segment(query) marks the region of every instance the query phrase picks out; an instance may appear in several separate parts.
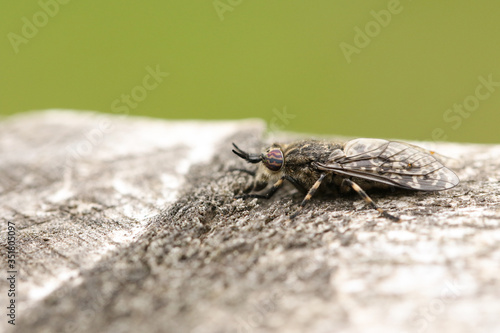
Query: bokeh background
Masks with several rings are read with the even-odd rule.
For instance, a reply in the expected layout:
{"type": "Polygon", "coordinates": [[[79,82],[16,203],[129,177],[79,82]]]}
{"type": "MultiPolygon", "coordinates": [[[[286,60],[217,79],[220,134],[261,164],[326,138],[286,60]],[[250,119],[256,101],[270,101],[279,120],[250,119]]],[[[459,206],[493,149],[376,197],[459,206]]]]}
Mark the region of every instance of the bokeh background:
{"type": "Polygon", "coordinates": [[[0,6],[1,43],[0,48],[0,115],[6,115],[30,110],[64,108],[177,119],[234,119],[258,117],[268,121],[270,129],[351,136],[471,142],[500,142],[500,2],[492,1],[331,1],[208,0],[204,1],[105,1],[31,0],[27,1],[1,1],[0,6]]]}

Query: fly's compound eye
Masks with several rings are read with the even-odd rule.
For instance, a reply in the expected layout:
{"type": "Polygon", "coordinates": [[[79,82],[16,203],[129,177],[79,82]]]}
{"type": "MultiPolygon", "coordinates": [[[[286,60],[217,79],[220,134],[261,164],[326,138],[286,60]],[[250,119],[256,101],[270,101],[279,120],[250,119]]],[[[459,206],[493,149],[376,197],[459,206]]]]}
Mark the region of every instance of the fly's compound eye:
{"type": "Polygon", "coordinates": [[[282,151],[278,148],[274,148],[269,150],[265,153],[263,155],[262,161],[265,166],[272,171],[279,171],[282,167],[284,163],[284,157],[282,151]]]}

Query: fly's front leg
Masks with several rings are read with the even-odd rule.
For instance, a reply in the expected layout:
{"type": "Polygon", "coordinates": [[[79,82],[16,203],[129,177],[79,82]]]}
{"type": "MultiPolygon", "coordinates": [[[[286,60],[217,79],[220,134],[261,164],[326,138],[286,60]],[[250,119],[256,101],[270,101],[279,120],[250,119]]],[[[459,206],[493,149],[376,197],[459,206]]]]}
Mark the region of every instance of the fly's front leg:
{"type": "Polygon", "coordinates": [[[272,197],[281,186],[282,186],[286,176],[282,176],[269,190],[266,194],[247,194],[239,195],[235,197],[236,199],[240,198],[244,199],[249,198],[257,198],[268,199],[272,197]]]}
{"type": "Polygon", "coordinates": [[[321,174],[319,178],[315,183],[309,190],[307,194],[301,203],[299,207],[290,217],[292,219],[296,217],[307,203],[317,191],[326,175],[327,174],[321,174]]]}
{"type": "Polygon", "coordinates": [[[345,178],[342,183],[342,187],[346,184],[349,186],[362,197],[365,202],[371,205],[371,207],[378,211],[379,212],[385,217],[391,220],[396,222],[400,222],[400,218],[394,216],[388,213],[384,210],[376,205],[375,203],[366,193],[360,186],[350,180],[346,178],[345,178]]]}

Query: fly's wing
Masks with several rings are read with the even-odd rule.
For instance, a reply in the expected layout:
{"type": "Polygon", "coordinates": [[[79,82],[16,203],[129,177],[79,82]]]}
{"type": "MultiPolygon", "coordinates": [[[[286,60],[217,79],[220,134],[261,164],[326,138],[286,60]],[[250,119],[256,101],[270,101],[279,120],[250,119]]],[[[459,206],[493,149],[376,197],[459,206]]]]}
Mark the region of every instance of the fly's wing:
{"type": "Polygon", "coordinates": [[[321,170],[332,171],[338,174],[357,177],[408,189],[427,191],[435,191],[449,189],[460,183],[458,177],[450,170],[444,166],[430,154],[421,148],[402,142],[362,138],[349,141],[345,144],[343,156],[336,156],[324,163],[314,162],[315,166],[321,170]]]}

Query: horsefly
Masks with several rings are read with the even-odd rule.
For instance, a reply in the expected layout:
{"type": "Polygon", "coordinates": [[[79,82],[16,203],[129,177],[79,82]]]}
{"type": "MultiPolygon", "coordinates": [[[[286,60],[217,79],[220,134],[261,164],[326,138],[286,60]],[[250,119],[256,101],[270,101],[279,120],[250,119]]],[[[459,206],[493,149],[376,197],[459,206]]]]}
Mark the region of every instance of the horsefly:
{"type": "Polygon", "coordinates": [[[256,172],[239,169],[255,176],[252,185],[236,198],[271,198],[286,180],[293,184],[300,191],[306,194],[297,210],[291,215],[292,219],[297,216],[310,199],[318,192],[344,193],[353,190],[357,193],[373,208],[389,219],[399,222],[399,218],[390,214],[375,204],[365,191],[371,188],[385,188],[394,187],[422,191],[438,191],[450,189],[459,183],[459,179],[454,172],[444,166],[435,156],[434,152],[403,142],[374,139],[361,138],[344,142],[305,140],[284,144],[275,143],[260,154],[247,153],[233,143],[235,154],[250,163],[259,164],[256,172]],[[270,182],[274,183],[264,194],[248,193],[263,190],[270,182]]]}

